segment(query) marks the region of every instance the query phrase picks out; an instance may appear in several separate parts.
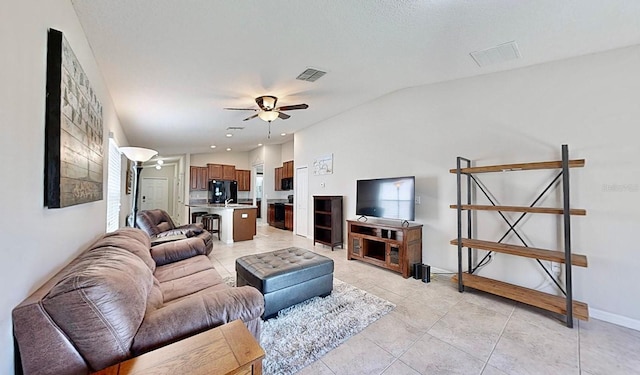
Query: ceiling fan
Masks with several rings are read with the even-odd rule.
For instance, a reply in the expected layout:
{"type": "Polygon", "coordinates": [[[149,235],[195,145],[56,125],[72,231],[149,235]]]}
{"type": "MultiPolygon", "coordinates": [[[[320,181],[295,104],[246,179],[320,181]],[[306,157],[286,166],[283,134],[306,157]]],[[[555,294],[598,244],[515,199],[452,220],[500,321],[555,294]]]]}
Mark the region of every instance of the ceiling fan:
{"type": "Polygon", "coordinates": [[[258,117],[265,121],[270,122],[278,118],[285,120],[291,117],[283,111],[305,109],[309,108],[307,104],[299,104],[276,107],[276,105],[278,98],[274,96],[260,96],[255,99],[259,109],[251,108],[223,108],[226,110],[244,110],[257,111],[257,113],[242,120],[245,121],[258,117]]]}

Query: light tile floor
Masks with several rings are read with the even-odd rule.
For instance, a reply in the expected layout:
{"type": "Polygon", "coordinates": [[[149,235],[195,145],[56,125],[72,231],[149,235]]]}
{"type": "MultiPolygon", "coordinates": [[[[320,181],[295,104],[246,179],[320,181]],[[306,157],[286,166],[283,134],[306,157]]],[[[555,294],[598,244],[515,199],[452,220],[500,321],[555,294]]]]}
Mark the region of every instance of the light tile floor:
{"type": "Polygon", "coordinates": [[[312,364],[301,370],[298,374],[395,374],[480,374],[487,375],[510,374],[640,374],[640,332],[594,319],[586,322],[576,320],[573,330],[566,327],[561,316],[480,292],[468,291],[460,294],[448,275],[434,275],[430,284],[413,279],[404,279],[398,274],[357,261],[347,261],[345,249],[333,250],[321,245],[313,246],[313,241],[263,224],[258,226],[258,233],[254,240],[235,243],[230,245],[215,243],[210,258],[222,276],[235,276],[235,259],[240,256],[295,246],[311,250],[334,259],[334,277],[397,304],[395,309],[312,364]]]}

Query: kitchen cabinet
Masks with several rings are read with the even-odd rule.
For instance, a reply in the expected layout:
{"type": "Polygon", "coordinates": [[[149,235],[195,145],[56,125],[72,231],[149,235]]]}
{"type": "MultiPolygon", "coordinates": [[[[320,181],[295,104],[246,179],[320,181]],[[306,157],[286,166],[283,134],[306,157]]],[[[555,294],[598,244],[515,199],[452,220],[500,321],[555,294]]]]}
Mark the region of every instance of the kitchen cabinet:
{"type": "Polygon", "coordinates": [[[228,180],[236,180],[236,170],[234,165],[212,164],[207,164],[208,172],[208,176],[209,180],[217,179],[228,180]]]}
{"type": "Polygon", "coordinates": [[[223,169],[221,164],[207,164],[208,170],[208,177],[210,180],[217,179],[223,179],[223,169]]]}
{"type": "Polygon", "coordinates": [[[235,208],[233,215],[233,238],[234,242],[249,240],[252,240],[256,232],[256,217],[257,213],[256,208],[249,208],[245,209],[239,208],[235,208]]]}
{"type": "Polygon", "coordinates": [[[273,226],[275,221],[275,209],[274,204],[270,204],[268,205],[267,214],[267,221],[269,225],[273,226]]]}
{"type": "Polygon", "coordinates": [[[275,179],[274,183],[275,185],[274,187],[276,191],[281,191],[282,189],[283,168],[284,167],[278,167],[276,168],[275,169],[275,179]]]}
{"type": "Polygon", "coordinates": [[[204,167],[190,166],[190,190],[194,191],[197,190],[204,190],[204,191],[208,190],[208,168],[204,167]]]}
{"type": "Polygon", "coordinates": [[[251,171],[249,170],[240,170],[236,169],[235,172],[236,176],[235,179],[238,183],[238,191],[250,191],[251,189],[251,171]]]}
{"type": "Polygon", "coordinates": [[[284,164],[283,165],[283,174],[282,178],[293,178],[294,176],[294,164],[293,160],[282,163],[284,164]]]}
{"type": "Polygon", "coordinates": [[[222,176],[223,174],[222,179],[225,180],[235,180],[236,176],[235,170],[236,172],[235,166],[231,165],[222,165],[222,171],[223,169],[222,176]]]}
{"type": "Polygon", "coordinates": [[[294,231],[293,230],[293,206],[291,205],[285,205],[285,223],[284,225],[286,230],[294,231]]]}

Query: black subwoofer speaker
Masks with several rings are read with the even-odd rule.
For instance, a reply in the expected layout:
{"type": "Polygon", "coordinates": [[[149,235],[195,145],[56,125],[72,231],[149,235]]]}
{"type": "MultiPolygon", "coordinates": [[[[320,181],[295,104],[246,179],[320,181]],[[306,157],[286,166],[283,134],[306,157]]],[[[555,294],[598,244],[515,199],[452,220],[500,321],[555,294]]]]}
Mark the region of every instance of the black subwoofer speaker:
{"type": "Polygon", "coordinates": [[[420,263],[413,263],[412,265],[413,277],[416,279],[421,279],[422,277],[422,266],[424,266],[420,263]]]}

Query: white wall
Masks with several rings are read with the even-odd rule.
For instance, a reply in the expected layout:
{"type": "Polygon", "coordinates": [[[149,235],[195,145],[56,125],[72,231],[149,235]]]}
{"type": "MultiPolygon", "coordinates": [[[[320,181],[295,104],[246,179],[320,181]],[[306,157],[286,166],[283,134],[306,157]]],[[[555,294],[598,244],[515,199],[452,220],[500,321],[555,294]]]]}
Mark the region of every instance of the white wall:
{"type": "Polygon", "coordinates": [[[20,0],[0,1],[0,48],[2,52],[0,75],[0,124],[3,130],[0,139],[0,175],[0,205],[3,213],[0,217],[0,235],[3,239],[2,252],[2,270],[0,278],[0,374],[14,373],[11,310],[84,247],[106,231],[106,200],[59,209],[48,209],[43,206],[44,126],[47,31],[50,27],[62,31],[69,42],[103,105],[104,117],[104,187],[107,180],[107,148],[109,131],[114,132],[122,143],[126,143],[110,98],[75,13],[69,1],[63,0],[46,1],[20,0]]]}
{"type": "Polygon", "coordinates": [[[295,142],[291,141],[281,145],[281,160],[282,162],[289,161],[294,159],[294,143],[295,142]]]}
{"type": "Polygon", "coordinates": [[[232,152],[219,152],[213,153],[191,154],[191,166],[206,166],[208,163],[215,164],[235,165],[236,169],[246,170],[250,169],[249,156],[249,152],[232,152]]]}
{"type": "MultiPolygon", "coordinates": [[[[456,213],[448,206],[455,203],[455,176],[447,171],[455,166],[457,156],[470,157],[477,165],[552,160],[560,160],[560,144],[568,143],[571,158],[586,158],[586,168],[571,169],[572,207],[587,209],[587,217],[574,217],[572,221],[574,252],[588,255],[589,268],[574,267],[574,297],[589,304],[592,316],[640,329],[640,301],[637,297],[640,261],[633,237],[640,227],[640,150],[636,136],[640,117],[638,98],[640,90],[640,47],[634,47],[516,70],[403,90],[386,96],[295,134],[295,161],[297,165],[312,165],[314,157],[334,153],[334,175],[310,176],[309,194],[344,194],[345,219],[355,218],[355,183],[356,179],[416,175],[416,192],[423,203],[416,207],[416,221],[423,224],[423,262],[448,270],[456,269],[456,250],[448,242],[456,236],[456,213]]],[[[514,172],[486,178],[502,204],[527,205],[538,193],[553,172],[514,172]]],[[[536,287],[549,288],[535,261],[500,254],[480,274],[536,287]]],[[[561,224],[558,217],[531,215],[521,228],[533,247],[558,246],[562,237],[557,234],[561,224]]],[[[496,215],[478,215],[482,219],[478,235],[488,240],[495,240],[505,229],[496,215]]],[[[544,206],[555,206],[559,200],[559,193],[553,193],[544,206]]]]}

